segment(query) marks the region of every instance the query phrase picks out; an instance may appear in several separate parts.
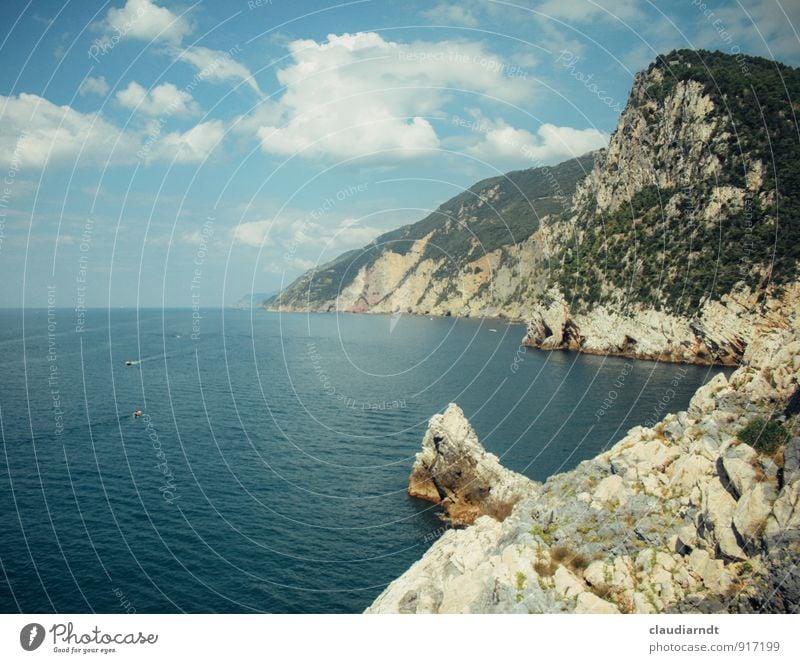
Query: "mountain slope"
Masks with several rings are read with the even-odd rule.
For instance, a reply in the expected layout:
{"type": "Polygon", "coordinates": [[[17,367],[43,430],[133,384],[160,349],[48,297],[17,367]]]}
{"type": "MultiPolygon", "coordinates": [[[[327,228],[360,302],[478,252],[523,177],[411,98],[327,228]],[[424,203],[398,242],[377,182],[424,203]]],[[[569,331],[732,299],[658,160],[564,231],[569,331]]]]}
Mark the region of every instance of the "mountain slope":
{"type": "Polygon", "coordinates": [[[575,349],[595,353],[615,353],[673,361],[738,364],[765,312],[796,296],[800,230],[800,152],[796,116],[800,94],[800,70],[760,58],[681,50],[662,57],[635,78],[631,94],[606,153],[576,192],[571,212],[553,221],[547,230],[558,240],[549,254],[548,295],[531,298],[527,344],[534,347],[575,349]]]}
{"type": "Polygon", "coordinates": [[[269,304],[275,308],[468,315],[502,315],[528,321],[527,345],[547,349],[561,348],[683,362],[738,364],[764,312],[795,295],[800,244],[800,137],[797,120],[800,95],[800,70],[761,58],[682,50],[658,58],[648,69],[636,75],[629,100],[606,151],[593,155],[594,166],[587,178],[580,177],[575,162],[483,182],[445,204],[426,220],[384,235],[363,250],[352,252],[302,277],[269,304]],[[548,205],[537,210],[537,193],[548,205]],[[524,205],[519,193],[530,190],[524,205]]]}
{"type": "Polygon", "coordinates": [[[628,104],[606,154],[576,196],[572,232],[580,237],[580,246],[563,245],[557,255],[559,288],[587,307],[607,298],[613,287],[624,292],[627,299],[683,313],[693,313],[705,299],[720,299],[741,283],[758,291],[770,280],[780,284],[795,280],[800,249],[800,146],[796,113],[800,108],[800,70],[759,58],[738,59],[724,54],[681,50],[660,59],[636,77],[628,104]]]}
{"type": "Polygon", "coordinates": [[[382,235],[362,249],[348,252],[328,263],[304,274],[277,296],[266,302],[268,306],[285,310],[305,310],[392,311],[447,312],[439,305],[450,300],[455,289],[465,289],[465,298],[470,298],[491,283],[493,273],[504,259],[504,249],[511,250],[536,232],[542,219],[566,209],[578,183],[592,170],[595,154],[589,154],[555,166],[516,171],[479,182],[443,204],[434,212],[420,221],[382,235]]]}

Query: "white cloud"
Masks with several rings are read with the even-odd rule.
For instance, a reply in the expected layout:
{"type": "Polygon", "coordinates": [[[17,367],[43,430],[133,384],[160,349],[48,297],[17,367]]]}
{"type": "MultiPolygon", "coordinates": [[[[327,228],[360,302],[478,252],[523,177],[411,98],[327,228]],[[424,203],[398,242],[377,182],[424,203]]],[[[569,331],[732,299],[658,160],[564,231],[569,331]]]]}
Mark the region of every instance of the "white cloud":
{"type": "Polygon", "coordinates": [[[152,116],[167,116],[186,117],[199,113],[199,107],[190,94],[183,90],[179,90],[173,83],[165,83],[149,90],[149,91],[133,80],[124,90],[117,92],[116,99],[123,107],[152,116]]]}
{"type": "Polygon", "coordinates": [[[288,268],[296,268],[309,269],[320,261],[324,262],[348,250],[364,246],[386,230],[366,225],[357,219],[347,218],[336,221],[330,220],[326,223],[312,220],[309,215],[297,218],[271,218],[242,223],[232,230],[232,237],[237,243],[254,248],[271,248],[273,272],[279,273],[288,268]]]}
{"type": "Polygon", "coordinates": [[[236,82],[244,82],[260,96],[264,96],[248,68],[233,59],[229,52],[210,49],[204,47],[194,46],[176,52],[175,54],[179,60],[190,64],[196,68],[200,79],[219,83],[236,82]]]}
{"type": "Polygon", "coordinates": [[[101,96],[105,96],[108,92],[110,88],[104,77],[101,76],[97,78],[88,77],[83,80],[79,88],[79,96],[85,96],[91,94],[95,94],[101,96]]]}
{"type": "MultiPolygon", "coordinates": [[[[494,97],[511,102],[530,100],[536,85],[478,43],[455,41],[402,43],[386,41],[376,33],[328,35],[327,41],[299,40],[289,43],[291,63],[276,74],[286,91],[276,103],[263,105],[259,112],[276,118],[274,122],[262,125],[257,131],[264,152],[289,155],[301,152],[305,157],[343,159],[383,152],[382,158],[418,156],[439,147],[439,140],[427,115],[444,117],[443,107],[454,93],[443,88],[494,97]]],[[[240,130],[248,125],[245,119],[239,126],[240,130]]]]}
{"type": "Polygon", "coordinates": [[[479,22],[473,12],[463,6],[441,2],[432,8],[421,13],[431,21],[443,25],[448,25],[471,27],[477,27],[479,22]]]}
{"type": "Polygon", "coordinates": [[[298,271],[305,272],[312,268],[317,264],[312,260],[295,256],[286,255],[271,259],[266,258],[263,269],[264,272],[274,274],[282,274],[286,271],[298,271]]]}
{"type": "Polygon", "coordinates": [[[176,44],[180,43],[184,37],[192,31],[192,27],[187,19],[172,12],[167,8],[158,6],[150,0],[128,0],[122,8],[110,8],[102,25],[108,39],[123,39],[128,38],[149,41],[163,41],[176,44]]]}
{"type": "Polygon", "coordinates": [[[239,243],[249,246],[258,248],[264,245],[270,244],[267,240],[267,236],[274,222],[272,219],[241,223],[234,229],[233,234],[235,240],[239,243]]]}
{"type": "Polygon", "coordinates": [[[147,160],[151,161],[161,159],[181,164],[194,163],[201,163],[209,158],[214,150],[220,146],[225,134],[225,127],[223,122],[218,119],[198,124],[184,132],[171,132],[159,138],[153,149],[148,152],[147,160]]]}
{"type": "Polygon", "coordinates": [[[95,163],[127,156],[135,153],[137,146],[136,141],[96,113],[86,114],[76,111],[68,106],[58,106],[39,96],[23,93],[18,96],[6,97],[0,95],[0,163],[10,167],[15,163],[20,167],[40,167],[52,162],[73,160],[77,158],[95,163]]]}
{"type": "Polygon", "coordinates": [[[800,3],[784,1],[741,0],[741,7],[735,6],[712,8],[707,17],[703,11],[697,11],[698,40],[707,48],[718,49],[728,53],[732,53],[735,46],[743,53],[757,53],[795,63],[800,59],[800,40],[797,33],[800,29],[800,3]]]}
{"type": "Polygon", "coordinates": [[[17,169],[38,168],[57,163],[69,163],[79,159],[81,165],[130,165],[142,159],[148,163],[158,160],[174,160],[178,163],[199,163],[205,160],[222,141],[225,131],[224,122],[217,120],[201,123],[184,132],[173,132],[162,135],[154,126],[160,124],[155,119],[146,130],[125,131],[113,125],[98,113],[82,113],[67,106],[58,106],[40,96],[22,93],[18,96],[6,97],[0,95],[0,166],[17,169]]]}
{"type": "Polygon", "coordinates": [[[210,237],[206,231],[205,233],[199,230],[189,232],[185,232],[180,235],[180,239],[185,243],[191,245],[196,246],[202,243],[208,244],[210,239],[214,237],[212,232],[210,237]]]}
{"type": "Polygon", "coordinates": [[[528,161],[530,166],[553,164],[608,146],[609,136],[594,128],[580,129],[556,126],[548,123],[542,124],[535,134],[523,129],[515,128],[501,122],[477,125],[483,134],[483,139],[466,150],[466,152],[487,161],[511,159],[517,163],[523,160],[528,161]]]}

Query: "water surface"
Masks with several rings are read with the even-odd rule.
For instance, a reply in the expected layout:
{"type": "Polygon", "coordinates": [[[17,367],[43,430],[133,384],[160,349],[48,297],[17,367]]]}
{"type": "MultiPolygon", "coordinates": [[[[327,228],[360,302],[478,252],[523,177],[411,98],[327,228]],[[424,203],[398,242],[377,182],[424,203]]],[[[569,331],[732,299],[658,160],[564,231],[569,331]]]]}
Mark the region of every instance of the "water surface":
{"type": "Polygon", "coordinates": [[[350,612],[363,610],[389,582],[409,567],[442,531],[435,508],[405,495],[407,477],[430,416],[456,401],[473,423],[482,442],[509,467],[538,480],[576,466],[660,412],[685,408],[694,389],[720,370],[555,352],[545,353],[518,347],[524,328],[503,322],[403,316],[270,314],[262,311],[208,310],[193,324],[191,310],[113,310],[89,310],[82,333],[76,333],[73,310],[0,311],[0,399],[3,451],[0,461],[0,506],[4,520],[0,548],[0,609],[7,612],[116,612],[127,608],[142,612],[350,612]]]}

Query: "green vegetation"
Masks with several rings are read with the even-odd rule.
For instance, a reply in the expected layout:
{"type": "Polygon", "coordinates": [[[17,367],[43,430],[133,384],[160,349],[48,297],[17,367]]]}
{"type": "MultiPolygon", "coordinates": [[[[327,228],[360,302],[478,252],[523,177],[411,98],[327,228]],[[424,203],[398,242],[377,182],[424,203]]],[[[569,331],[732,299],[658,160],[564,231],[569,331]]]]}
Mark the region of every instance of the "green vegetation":
{"type": "MultiPolygon", "coordinates": [[[[621,290],[629,301],[689,315],[706,299],[719,299],[741,281],[756,290],[770,280],[776,287],[796,278],[800,251],[800,147],[796,127],[800,81],[800,70],[761,58],[729,55],[717,52],[681,50],[659,58],[647,71],[653,80],[663,75],[662,80],[647,87],[638,101],[654,131],[665,115],[661,105],[682,81],[697,81],[714,104],[719,117],[716,133],[729,139],[712,142],[712,152],[722,167],[684,189],[674,189],[646,186],[611,214],[597,215],[589,210],[582,210],[582,224],[575,230],[579,241],[564,244],[551,277],[578,309],[587,309],[604,298],[603,284],[621,290]],[[727,186],[745,187],[745,175],[752,172],[757,160],[765,167],[760,192],[746,197],[743,206],[723,205],[715,218],[704,218],[700,211],[707,208],[716,187],[727,186]]],[[[678,144],[665,146],[677,151],[678,144]]]]}
{"type": "MultiPolygon", "coordinates": [[[[511,299],[519,299],[548,285],[559,287],[576,313],[607,301],[612,292],[622,293],[619,304],[640,303],[690,317],[705,300],[719,300],[742,282],[757,292],[769,285],[777,290],[797,277],[800,258],[800,141],[796,130],[800,105],[800,70],[758,57],[681,49],[659,57],[648,70],[650,85],[635,90],[631,102],[648,124],[641,143],[650,143],[656,173],[690,156],[692,145],[682,145],[678,136],[669,144],[653,144],[672,132],[665,122],[680,122],[682,110],[672,96],[681,82],[695,81],[714,104],[707,121],[714,124],[713,137],[702,157],[714,165],[684,188],[645,186],[612,212],[599,213],[596,199],[591,199],[578,210],[567,209],[568,200],[593,165],[593,154],[555,166],[518,171],[480,182],[445,203],[421,221],[382,235],[364,248],[346,254],[296,280],[281,296],[284,302],[302,306],[332,300],[354,278],[360,268],[371,265],[386,251],[407,255],[416,240],[431,235],[422,258],[444,259],[434,279],[449,280],[465,265],[488,252],[522,242],[537,230],[541,218],[547,215],[566,221],[579,214],[568,236],[563,237],[542,283],[518,283],[511,299]],[[763,166],[757,191],[749,191],[741,204],[718,195],[722,187],[745,188],[745,177],[758,182],[757,162],[763,166]],[[714,195],[719,210],[708,213],[714,195]],[[669,118],[666,106],[676,113],[669,118]]],[[[502,251],[501,262],[509,257],[502,251]]]]}
{"type": "Polygon", "coordinates": [[[301,305],[307,302],[322,302],[334,299],[353,279],[362,267],[372,265],[386,250],[405,256],[416,241],[432,233],[422,259],[445,257],[446,261],[435,276],[444,279],[458,272],[462,266],[498,248],[516,244],[526,239],[538,229],[540,218],[564,211],[577,185],[593,169],[594,155],[590,154],[556,165],[517,171],[481,181],[443,204],[434,212],[418,222],[384,234],[363,248],[346,253],[332,261],[303,275],[280,294],[265,303],[274,305],[279,301],[301,305]]]}
{"type": "Polygon", "coordinates": [[[543,527],[537,523],[535,523],[530,532],[533,537],[541,538],[542,542],[549,546],[553,541],[553,535],[557,528],[556,523],[550,523],[545,527],[543,527]]]}
{"type": "Polygon", "coordinates": [[[741,429],[738,434],[738,438],[758,451],[768,454],[772,454],[789,441],[790,435],[786,428],[780,423],[776,421],[768,420],[763,417],[756,417],[741,429]]]}
{"type": "Polygon", "coordinates": [[[516,575],[516,590],[517,588],[516,601],[517,603],[521,602],[523,598],[523,590],[525,589],[527,582],[527,578],[523,572],[518,571],[516,575]]]}

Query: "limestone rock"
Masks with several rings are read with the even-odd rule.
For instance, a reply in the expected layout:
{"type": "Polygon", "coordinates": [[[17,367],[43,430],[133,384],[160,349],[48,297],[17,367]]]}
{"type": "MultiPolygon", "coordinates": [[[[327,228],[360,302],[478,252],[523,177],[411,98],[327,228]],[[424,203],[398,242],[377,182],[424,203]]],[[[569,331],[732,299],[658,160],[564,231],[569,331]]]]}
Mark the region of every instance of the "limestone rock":
{"type": "Polygon", "coordinates": [[[800,481],[796,481],[784,488],[775,502],[766,522],[764,534],[765,543],[771,552],[781,548],[792,547],[796,555],[800,552],[797,547],[800,543],[800,481]]]}
{"type": "Polygon", "coordinates": [[[624,487],[624,483],[622,479],[619,475],[610,475],[602,480],[594,491],[594,499],[598,502],[609,502],[615,500],[619,500],[624,487]]]}
{"type": "Polygon", "coordinates": [[[495,455],[487,452],[480,443],[474,430],[458,406],[451,403],[443,414],[434,415],[431,419],[422,444],[422,451],[417,454],[409,481],[408,493],[412,496],[441,504],[449,520],[458,525],[471,524],[480,515],[488,515],[498,520],[506,518],[519,500],[530,492],[534,484],[527,478],[503,467],[495,455]]]}
{"type": "Polygon", "coordinates": [[[714,470],[714,465],[707,457],[692,453],[688,453],[681,456],[675,461],[670,478],[670,485],[674,490],[680,494],[688,494],[695,485],[700,481],[710,476],[714,470]]]}
{"type": "Polygon", "coordinates": [[[767,520],[777,496],[777,490],[773,484],[766,482],[761,482],[748,489],[737,502],[733,518],[735,528],[746,548],[753,552],[758,549],[766,524],[767,520]]]}
{"type": "Polygon", "coordinates": [[[590,592],[583,592],[578,596],[576,605],[575,612],[579,614],[619,614],[619,609],[614,604],[602,599],[590,592]]]}
{"type": "Polygon", "coordinates": [[[785,447],[784,452],[783,484],[787,485],[800,480],[800,437],[793,437],[785,447]]]}
{"type": "Polygon", "coordinates": [[[743,443],[728,445],[721,452],[721,462],[724,469],[725,476],[738,497],[751,489],[757,479],[756,465],[757,459],[757,452],[751,447],[743,443]]]}
{"type": "MultiPolygon", "coordinates": [[[[368,611],[375,612],[613,612],[792,611],[800,604],[800,576],[792,571],[800,553],[800,487],[796,438],[783,449],[782,469],[780,453],[771,461],[734,437],[748,420],[782,407],[782,402],[751,400],[769,392],[774,396],[785,376],[776,363],[748,347],[744,364],[730,379],[716,378],[696,395],[686,416],[668,416],[653,426],[636,426],[606,452],[538,485],[507,471],[481,447],[472,429],[456,406],[433,418],[413,471],[412,484],[447,506],[456,505],[455,515],[477,515],[472,526],[447,531],[409,571],[389,585],[368,611]],[[765,392],[761,379],[772,385],[765,392]]],[[[753,345],[762,352],[781,352],[772,342],[753,345]]],[[[797,431],[797,419],[786,424],[797,431]]]]}
{"type": "Polygon", "coordinates": [[[715,377],[696,391],[690,402],[688,410],[688,416],[695,419],[698,419],[714,410],[716,406],[716,396],[728,386],[728,381],[723,373],[718,373],[715,377]]]}
{"type": "Polygon", "coordinates": [[[554,576],[554,586],[557,593],[567,598],[571,598],[585,591],[585,585],[579,579],[563,566],[559,566],[556,570],[554,576]]]}
{"type": "Polygon", "coordinates": [[[733,515],[736,507],[736,502],[719,481],[709,481],[701,488],[701,511],[699,515],[699,525],[698,530],[707,541],[718,548],[720,554],[727,558],[741,560],[746,559],[747,555],[740,546],[735,533],[732,528],[733,515]]]}

